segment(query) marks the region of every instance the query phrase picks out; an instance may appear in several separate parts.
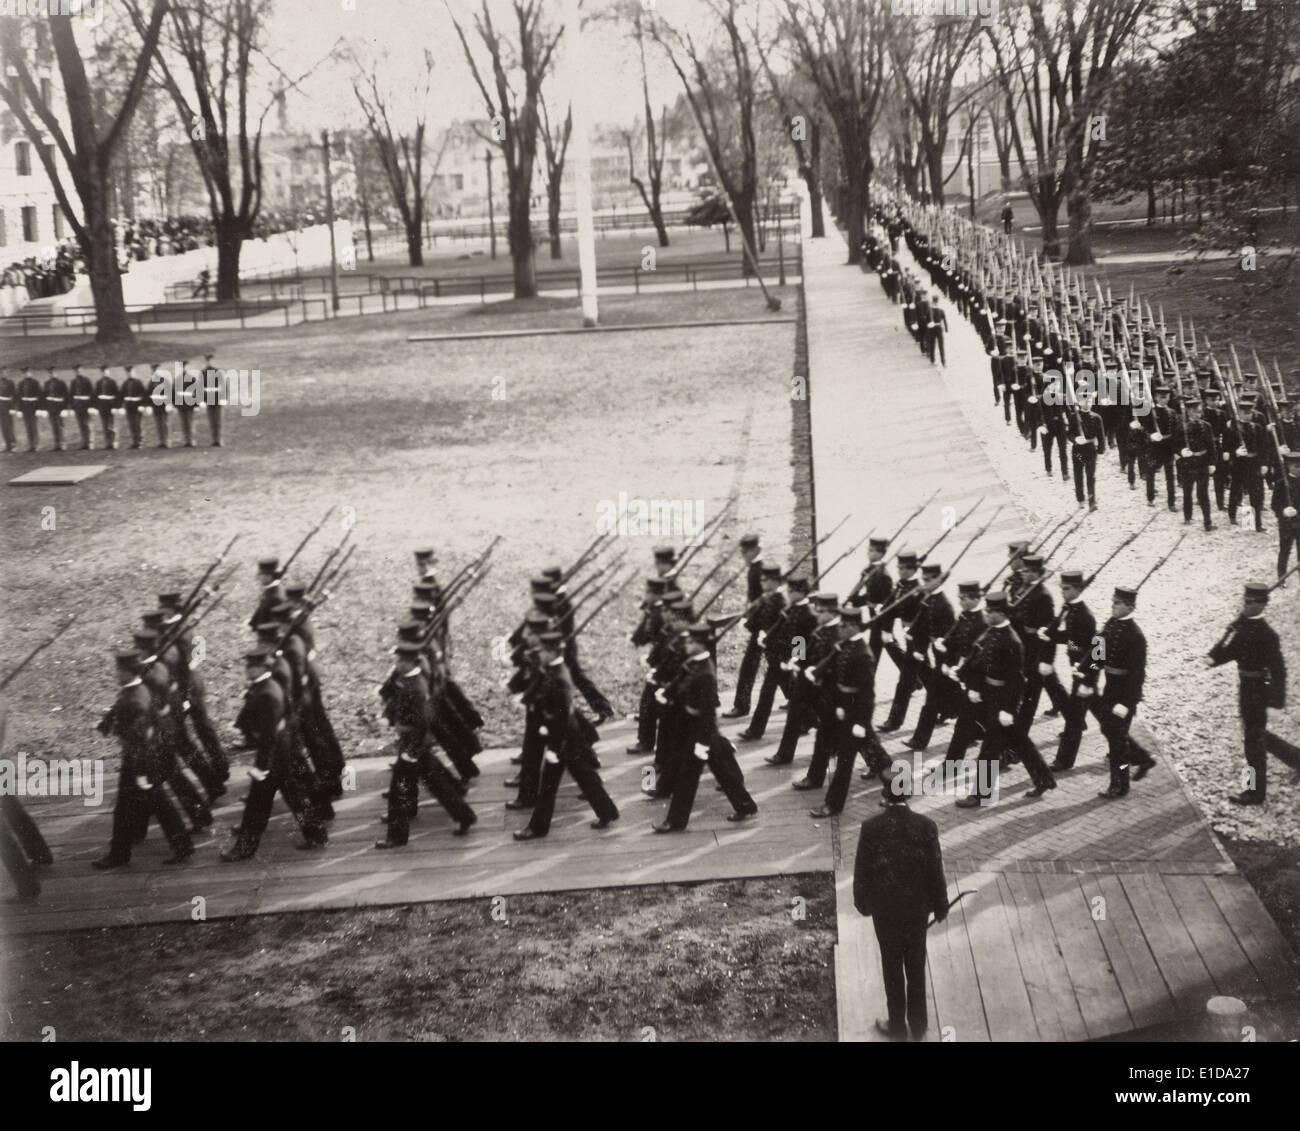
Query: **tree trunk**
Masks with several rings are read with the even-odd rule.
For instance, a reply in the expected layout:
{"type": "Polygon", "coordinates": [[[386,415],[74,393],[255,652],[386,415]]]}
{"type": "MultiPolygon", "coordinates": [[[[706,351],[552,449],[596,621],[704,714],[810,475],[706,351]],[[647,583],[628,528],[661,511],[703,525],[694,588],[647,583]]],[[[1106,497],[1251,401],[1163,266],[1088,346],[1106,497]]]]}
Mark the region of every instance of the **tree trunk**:
{"type": "Polygon", "coordinates": [[[846,169],[846,208],[844,216],[848,246],[848,264],[857,265],[862,259],[862,244],[866,231],[867,194],[872,172],[872,164],[869,158],[846,169]]]}
{"type": "Polygon", "coordinates": [[[524,186],[521,192],[512,187],[509,209],[508,236],[513,268],[514,294],[515,299],[535,298],[537,294],[535,270],[535,258],[530,219],[530,202],[528,196],[528,186],[524,186]]]}
{"type": "Polygon", "coordinates": [[[1147,207],[1146,226],[1150,227],[1156,223],[1157,217],[1157,204],[1154,180],[1148,179],[1146,186],[1147,198],[1147,207]]]}
{"type": "Polygon", "coordinates": [[[553,261],[562,259],[561,235],[560,226],[560,186],[558,178],[548,183],[548,228],[550,247],[550,257],[553,261]]]}
{"type": "Polygon", "coordinates": [[[652,221],[656,231],[659,247],[665,247],[670,246],[669,236],[663,219],[662,208],[657,201],[654,206],[650,211],[652,221]]]}
{"type": "Polygon", "coordinates": [[[944,204],[943,148],[934,143],[926,144],[926,158],[928,177],[931,193],[931,202],[941,208],[944,204]]]}
{"type": "Polygon", "coordinates": [[[1061,253],[1061,242],[1059,232],[1059,211],[1061,200],[1055,181],[1055,173],[1049,173],[1039,178],[1039,193],[1038,200],[1042,230],[1042,244],[1044,256],[1050,259],[1058,259],[1061,253]]]}
{"type": "Polygon", "coordinates": [[[820,190],[820,127],[815,120],[811,128],[809,141],[810,147],[810,158],[808,166],[801,171],[808,191],[811,217],[811,234],[813,238],[825,238],[825,227],[822,198],[820,190]]]}
{"type": "Polygon", "coordinates": [[[1086,178],[1077,177],[1069,195],[1069,248],[1065,262],[1073,266],[1090,265],[1095,262],[1092,250],[1092,240],[1091,205],[1089,187],[1086,178]]]}
{"type": "Polygon", "coordinates": [[[362,192],[360,199],[363,223],[366,240],[368,262],[374,262],[374,257],[372,235],[368,202],[368,194],[362,192]]]}
{"type": "Polygon", "coordinates": [[[96,315],[96,342],[103,344],[130,344],[135,338],[125,307],[120,275],[116,258],[115,237],[103,196],[94,192],[88,203],[85,228],[89,246],[83,246],[96,315]]]}
{"type": "Polygon", "coordinates": [[[240,295],[239,265],[245,226],[238,218],[223,216],[214,223],[218,253],[218,266],[216,290],[217,302],[236,300],[240,295]]]}
{"type": "Polygon", "coordinates": [[[741,238],[742,267],[744,276],[749,277],[757,274],[756,265],[750,258],[751,251],[756,256],[758,245],[756,241],[757,231],[755,202],[752,193],[738,193],[732,201],[741,238]]]}

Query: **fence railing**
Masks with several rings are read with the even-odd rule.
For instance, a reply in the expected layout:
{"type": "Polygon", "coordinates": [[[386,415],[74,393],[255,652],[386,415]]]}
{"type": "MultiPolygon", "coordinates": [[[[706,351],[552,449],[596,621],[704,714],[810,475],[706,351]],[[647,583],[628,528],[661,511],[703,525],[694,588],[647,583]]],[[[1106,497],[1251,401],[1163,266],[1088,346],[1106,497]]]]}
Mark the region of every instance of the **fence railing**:
{"type": "MultiPolygon", "coordinates": [[[[236,323],[243,329],[251,319],[260,319],[259,325],[285,325],[347,317],[419,310],[438,304],[453,305],[449,300],[475,295],[483,305],[493,296],[513,294],[513,278],[505,273],[440,279],[423,276],[351,275],[353,281],[366,280],[365,289],[339,294],[339,310],[332,313],[328,277],[308,276],[290,280],[269,280],[259,285],[272,287],[274,294],[222,302],[177,301],[127,307],[128,317],[138,330],[164,324],[195,329],[214,323],[236,323]]],[[[746,275],[738,258],[700,261],[649,271],[638,266],[601,270],[599,292],[630,286],[639,295],[644,287],[668,285],[678,289],[735,280],[747,287],[758,282],[753,275],[746,275]]],[[[0,317],[0,336],[29,336],[32,332],[64,330],[89,331],[96,325],[94,308],[85,306],[0,317]]],[[[764,282],[776,281],[784,264],[786,276],[798,278],[802,271],[801,247],[795,244],[787,257],[759,256],[758,268],[764,282]]],[[[580,273],[575,269],[537,272],[538,292],[579,289],[580,273]]]]}

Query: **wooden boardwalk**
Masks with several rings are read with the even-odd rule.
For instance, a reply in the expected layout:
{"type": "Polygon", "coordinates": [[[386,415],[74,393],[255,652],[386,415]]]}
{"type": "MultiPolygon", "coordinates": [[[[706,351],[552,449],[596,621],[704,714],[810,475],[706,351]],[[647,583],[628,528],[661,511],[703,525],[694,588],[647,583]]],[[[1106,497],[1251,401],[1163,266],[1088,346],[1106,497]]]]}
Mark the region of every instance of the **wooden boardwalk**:
{"type": "Polygon", "coordinates": [[[651,760],[623,753],[636,736],[630,724],[621,722],[602,727],[601,775],[621,811],[621,819],[606,831],[591,831],[592,813],[568,778],[562,786],[550,835],[542,841],[515,843],[510,833],[527,823],[528,814],[505,811],[504,802],[516,793],[502,784],[517,769],[508,762],[515,750],[487,750],[477,759],[482,771],[468,797],[480,820],[466,838],[453,837],[451,821],[426,794],[406,848],[379,852],[372,843],[383,836],[381,791],[387,787],[389,756],[352,760],[356,788],[337,803],[329,844],[319,852],[297,852],[295,824],[280,800],[255,859],[232,865],[217,859],[241,813],[240,797],[248,780],[242,767],[236,767],[210,832],[196,835],[197,853],[181,868],[163,867],[167,849],[156,828],[126,868],[98,874],[89,865],[107,849],[115,789],[107,788],[102,805],[86,808],[80,799],[24,799],[51,847],[56,863],[43,873],[43,895],[33,904],[0,904],[0,934],[189,920],[199,896],[207,919],[263,913],[357,907],[540,892],[831,871],[832,843],[827,822],[816,824],[806,816],[806,796],[789,789],[791,771],[767,768],[761,760],[773,747],[742,748],[742,764],[761,813],[757,820],[736,824],[724,820],[729,807],[705,774],[689,828],[684,834],[658,835],[649,826],[666,811],[666,802],[647,802],[640,793],[641,771],[651,760]]]}
{"type": "MultiPolygon", "coordinates": [[[[987,810],[957,810],[950,795],[915,797],[912,806],[938,822],[950,893],[970,892],[928,936],[930,1040],[1078,1041],[1110,1036],[1199,1014],[1207,998],[1221,992],[1255,1003],[1297,995],[1291,950],[1253,891],[1218,847],[1205,821],[1164,757],[1123,803],[1104,803],[1095,796],[1107,783],[1104,744],[1093,728],[1086,736],[1076,766],[1040,801],[1022,798],[1030,783],[1020,767],[1001,776],[1001,803],[987,810]]],[[[1007,487],[999,448],[980,439],[953,388],[974,392],[983,412],[988,368],[977,338],[954,314],[946,373],[925,362],[874,278],[846,265],[843,238],[834,234],[805,246],[813,458],[818,522],[825,529],[846,514],[867,515],[883,535],[891,532],[914,507],[937,490],[934,502],[902,539],[917,551],[929,546],[947,520],[985,498],[967,529],[971,534],[998,505],[1005,509],[958,567],[959,578],[989,578],[1005,558],[1007,540],[1032,534],[1060,516],[1025,514],[1007,487]]],[[[836,869],[839,940],[835,959],[841,1040],[875,1040],[874,1019],[887,1015],[874,928],[852,906],[852,868],[860,822],[878,810],[879,787],[859,780],[838,828],[836,869]]],[[[878,719],[883,718],[893,691],[895,668],[886,660],[877,678],[878,719]]],[[[844,594],[855,580],[861,556],[837,568],[823,585],[844,594]]],[[[1041,717],[1031,735],[1050,760],[1060,723],[1041,717]]],[[[851,522],[821,552],[827,563],[864,533],[851,522]]],[[[908,723],[886,743],[893,753],[910,734],[922,701],[914,695],[908,723]]],[[[970,535],[959,530],[931,559],[945,564],[970,535]]],[[[937,729],[927,763],[940,761],[951,730],[937,729]]],[[[1139,719],[1134,732],[1160,750],[1139,719]]]]}

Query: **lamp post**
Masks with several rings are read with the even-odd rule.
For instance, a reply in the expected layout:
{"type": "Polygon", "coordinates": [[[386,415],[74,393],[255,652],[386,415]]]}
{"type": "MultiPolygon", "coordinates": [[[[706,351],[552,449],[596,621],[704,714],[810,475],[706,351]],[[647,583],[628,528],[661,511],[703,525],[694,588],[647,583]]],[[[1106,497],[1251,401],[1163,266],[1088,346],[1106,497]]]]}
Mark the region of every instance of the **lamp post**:
{"type": "Polygon", "coordinates": [[[484,155],[486,166],[488,214],[490,238],[490,255],[493,260],[497,258],[492,185],[492,155],[489,148],[484,155]]]}

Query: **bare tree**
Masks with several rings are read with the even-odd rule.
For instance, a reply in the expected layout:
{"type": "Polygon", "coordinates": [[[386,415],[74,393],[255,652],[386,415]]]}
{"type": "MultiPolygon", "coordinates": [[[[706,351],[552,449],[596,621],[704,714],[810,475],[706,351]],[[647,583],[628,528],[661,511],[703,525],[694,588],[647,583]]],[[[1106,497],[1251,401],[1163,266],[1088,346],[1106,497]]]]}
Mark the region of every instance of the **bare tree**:
{"type": "MultiPolygon", "coordinates": [[[[427,176],[425,172],[427,109],[434,64],[432,54],[425,49],[421,80],[411,104],[414,108],[414,116],[409,129],[402,131],[394,125],[392,105],[380,78],[378,62],[371,62],[353,82],[354,94],[366,120],[368,131],[402,224],[406,240],[409,266],[423,265],[423,235],[424,213],[428,190],[441,162],[442,150],[438,153],[427,176]]],[[[443,148],[450,133],[443,132],[443,148]]]]}
{"type": "Polygon", "coordinates": [[[552,124],[545,98],[540,102],[541,120],[541,134],[544,154],[548,208],[548,230],[551,260],[562,259],[560,216],[563,171],[572,130],[572,106],[567,107],[563,123],[552,124]]]}
{"type": "Polygon", "coordinates": [[[794,150],[799,174],[804,182],[809,199],[812,238],[820,238],[826,236],[821,186],[821,124],[818,114],[813,111],[806,83],[795,74],[778,78],[771,64],[770,52],[765,52],[757,42],[768,84],[784,124],[784,132],[794,150]]]}
{"type": "Polygon", "coordinates": [[[898,88],[907,100],[917,129],[921,158],[925,165],[931,198],[938,206],[944,203],[943,163],[951,120],[979,93],[979,86],[971,84],[954,98],[954,85],[958,73],[968,61],[970,48],[979,33],[979,22],[954,16],[925,23],[916,21],[896,22],[890,45],[898,88]]]}
{"type": "Polygon", "coordinates": [[[461,23],[446,5],[493,126],[491,135],[501,148],[506,168],[508,197],[508,237],[513,266],[515,298],[536,298],[535,248],[531,224],[531,191],[537,151],[543,81],[551,69],[554,53],[563,32],[563,25],[553,29],[543,23],[543,0],[511,0],[516,36],[512,40],[493,23],[488,0],[480,0],[480,10],[473,15],[473,29],[487,56],[487,67],[481,66],[461,23]],[[490,87],[483,72],[490,68],[492,83],[490,87]]]}
{"type": "Polygon", "coordinates": [[[752,260],[756,246],[755,206],[758,182],[755,113],[756,86],[755,69],[748,38],[740,24],[738,0],[703,0],[723,36],[719,49],[697,43],[690,33],[658,19],[651,24],[650,35],[663,50],[679,78],[704,141],[705,147],[740,230],[745,251],[744,273],[757,274],[757,266],[752,260]]]}
{"type": "Polygon", "coordinates": [[[782,31],[791,41],[798,68],[815,89],[837,132],[843,181],[843,217],[847,230],[849,263],[860,261],[874,160],[871,147],[872,135],[884,105],[888,6],[881,0],[785,0],[782,31]]]}
{"type": "Polygon", "coordinates": [[[638,53],[643,101],[643,134],[646,153],[646,176],[644,180],[637,175],[631,132],[625,133],[629,160],[630,180],[639,193],[656,230],[659,246],[669,247],[669,237],[664,220],[661,199],[668,123],[667,106],[662,107],[659,125],[656,127],[650,99],[641,6],[637,4],[631,8],[638,53]]]}
{"type": "Polygon", "coordinates": [[[167,0],[156,0],[143,29],[138,53],[128,71],[130,77],[115,113],[105,113],[103,121],[97,120],[95,100],[70,15],[49,14],[46,22],[0,19],[0,51],[4,65],[0,95],[32,143],[53,188],[59,205],[77,237],[87,267],[96,315],[96,340],[102,343],[131,342],[134,338],[124,304],[112,218],[111,164],[141,97],[167,9],[167,0]],[[69,127],[66,132],[31,72],[31,62],[52,49],[60,74],[69,127]],[[81,218],[74,210],[55,155],[61,157],[81,205],[81,218]],[[24,39],[24,34],[40,38],[48,25],[50,47],[24,39]]]}

